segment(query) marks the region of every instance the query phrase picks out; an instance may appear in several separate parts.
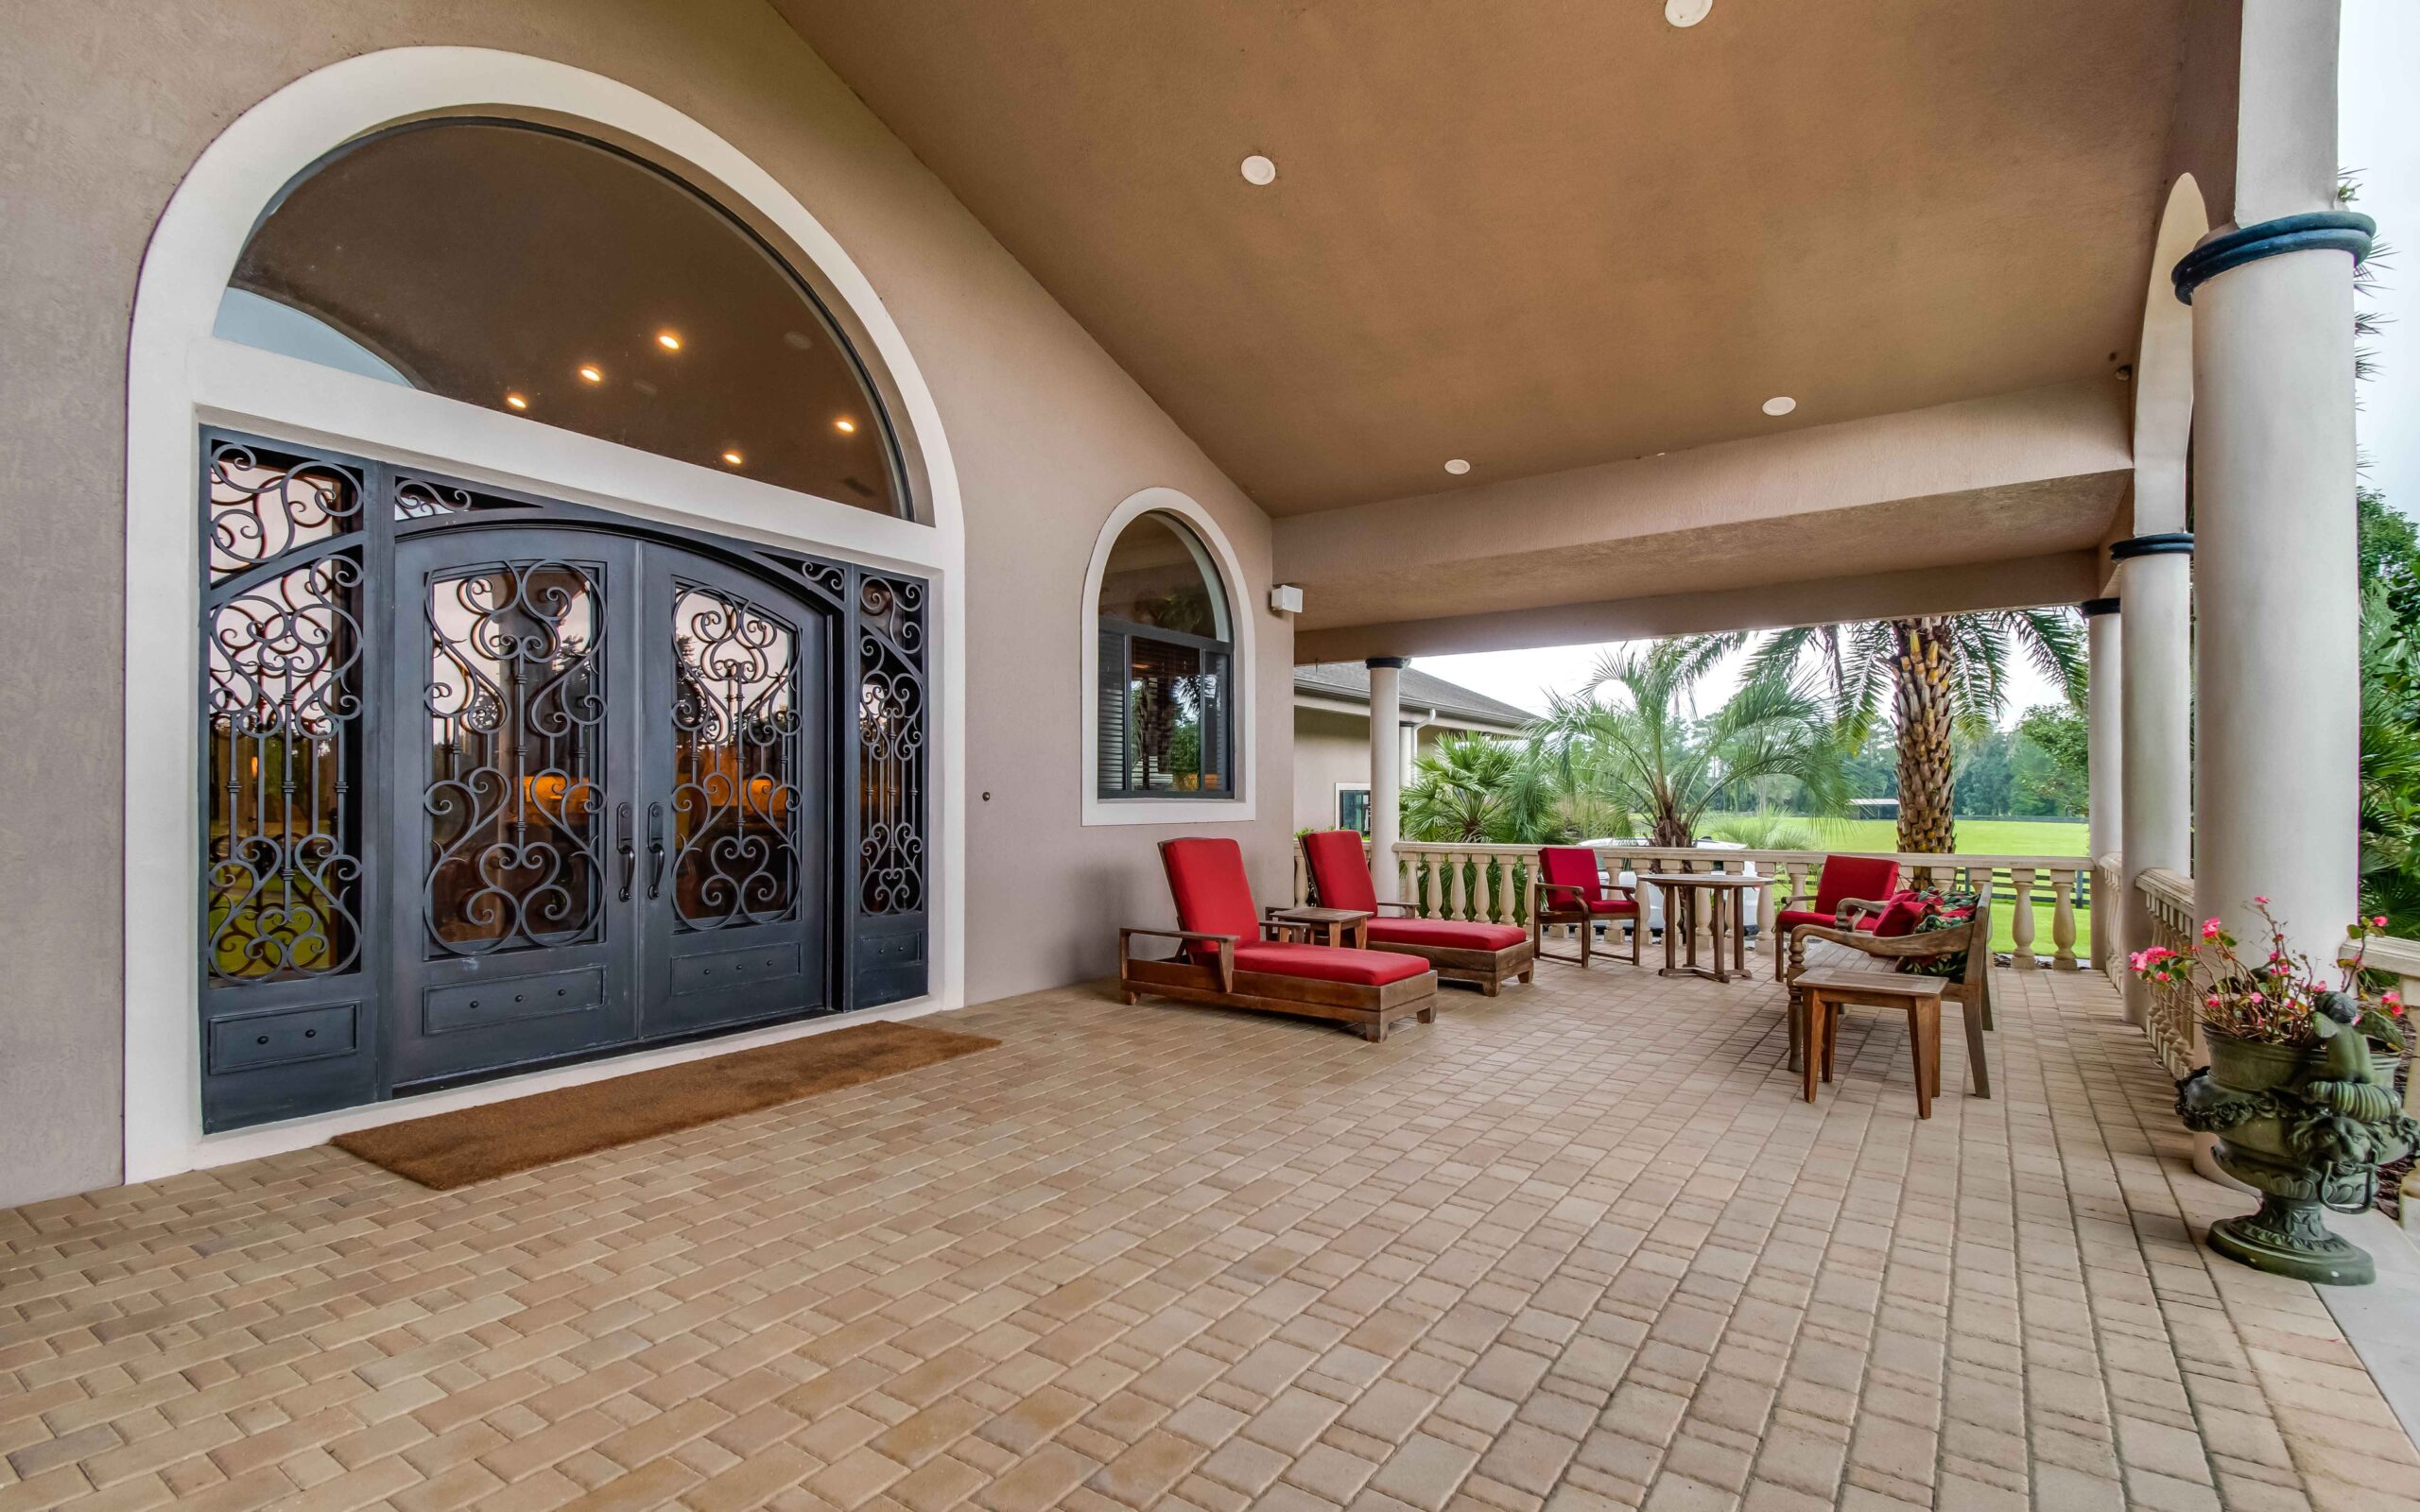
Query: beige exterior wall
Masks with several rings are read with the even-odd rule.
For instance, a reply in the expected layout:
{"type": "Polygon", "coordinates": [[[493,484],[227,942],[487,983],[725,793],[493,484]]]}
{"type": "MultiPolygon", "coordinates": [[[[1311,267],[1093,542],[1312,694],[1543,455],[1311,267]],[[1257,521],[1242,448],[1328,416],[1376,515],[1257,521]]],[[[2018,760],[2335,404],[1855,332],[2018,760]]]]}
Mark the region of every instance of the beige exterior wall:
{"type": "MultiPolygon", "coordinates": [[[[1371,768],[1367,714],[1297,705],[1293,714],[1293,830],[1334,828],[1337,783],[1370,783],[1371,768]]],[[[1417,754],[1427,754],[1448,734],[1475,726],[1429,723],[1418,729],[1417,754]]]]}
{"type": "Polygon", "coordinates": [[[1270,578],[1270,524],[764,4],[750,0],[527,0],[486,8],[417,0],[365,7],[303,0],[95,0],[87,5],[18,7],[0,67],[0,252],[18,294],[0,337],[0,407],[13,432],[0,467],[0,546],[16,576],[0,602],[0,721],[22,734],[1,758],[0,871],[15,879],[7,977],[0,984],[0,1205],[110,1184],[119,1177],[121,1098],[121,664],[126,358],[132,293],[149,231],[189,163],[235,115],[297,77],[351,55],[437,43],[508,49],[591,70],[651,94],[720,133],[784,184],[846,248],[890,308],[931,387],[957,459],[967,521],[968,998],[988,999],[1108,971],[1115,920],[1162,921],[1170,917],[1153,847],[1171,829],[1082,826],[1079,810],[1080,585],[1100,524],[1121,499],[1153,485],[1182,490],[1207,509],[1232,542],[1246,579],[1237,611],[1257,614],[1256,779],[1270,796],[1254,822],[1219,827],[1244,841],[1257,885],[1275,898],[1288,876],[1291,630],[1258,609],[1270,578]]]}

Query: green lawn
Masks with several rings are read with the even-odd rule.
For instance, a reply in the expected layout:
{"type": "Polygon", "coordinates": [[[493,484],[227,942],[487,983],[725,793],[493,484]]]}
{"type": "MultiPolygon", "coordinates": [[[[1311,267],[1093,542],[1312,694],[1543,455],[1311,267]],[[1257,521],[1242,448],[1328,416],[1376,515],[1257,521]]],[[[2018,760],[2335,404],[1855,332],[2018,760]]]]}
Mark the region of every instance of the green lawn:
{"type": "MultiPolygon", "coordinates": [[[[1959,854],[2009,854],[2082,857],[2088,853],[2088,825],[2078,820],[1958,819],[1955,829],[1959,854]]],[[[1800,821],[1814,829],[1826,848],[1886,852],[1896,850],[1896,820],[1876,818],[1822,818],[1800,821]]]]}
{"type": "MultiPolygon", "coordinates": [[[[1957,853],[2084,857],[2088,850],[2088,826],[2080,820],[1959,819],[1956,824],[1957,853]]],[[[1823,850],[1888,852],[1896,850],[1896,820],[1880,818],[1814,818],[1796,821],[1813,830],[1823,850]]],[[[2052,954],[2052,910],[2046,879],[2036,879],[2034,953],[2047,957],[2052,954]]],[[[2014,949],[2011,911],[2006,897],[1996,900],[1994,949],[2004,952],[2014,949]]],[[[2076,907],[2077,958],[2088,962],[2091,932],[2088,906],[2076,907]]]]}

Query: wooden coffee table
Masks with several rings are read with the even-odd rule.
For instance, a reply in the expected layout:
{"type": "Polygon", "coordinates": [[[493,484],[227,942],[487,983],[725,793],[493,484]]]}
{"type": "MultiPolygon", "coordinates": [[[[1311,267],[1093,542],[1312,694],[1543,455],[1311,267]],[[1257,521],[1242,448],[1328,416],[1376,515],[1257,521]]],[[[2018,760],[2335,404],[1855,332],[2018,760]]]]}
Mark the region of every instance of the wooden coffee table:
{"type": "Polygon", "coordinates": [[[1663,888],[1665,962],[1659,976],[1695,975],[1720,983],[1727,982],[1734,971],[1746,975],[1744,954],[1744,894],[1767,885],[1768,878],[1730,872],[1675,873],[1640,873],[1637,880],[1663,888]],[[1699,964],[1696,936],[1701,898],[1711,945],[1711,967],[1699,964]],[[1732,959],[1727,969],[1723,958],[1727,922],[1732,959]],[[1676,949],[1676,935],[1685,945],[1676,949]]]}
{"type": "Polygon", "coordinates": [[[1940,1003],[1947,982],[1945,978],[1910,973],[1846,968],[1817,968],[1804,971],[1793,980],[1791,1012],[1798,1020],[1806,1102],[1816,1101],[1819,1068],[1822,1081],[1832,1080],[1832,1053],[1841,1005],[1851,1002],[1906,1010],[1910,1020],[1919,1119],[1928,1119],[1941,1084],[1940,1003]]]}
{"type": "Polygon", "coordinates": [[[1374,916],[1363,911],[1320,907],[1299,907],[1272,910],[1270,917],[1277,921],[1302,928],[1313,943],[1366,949],[1368,921],[1374,916]]]}

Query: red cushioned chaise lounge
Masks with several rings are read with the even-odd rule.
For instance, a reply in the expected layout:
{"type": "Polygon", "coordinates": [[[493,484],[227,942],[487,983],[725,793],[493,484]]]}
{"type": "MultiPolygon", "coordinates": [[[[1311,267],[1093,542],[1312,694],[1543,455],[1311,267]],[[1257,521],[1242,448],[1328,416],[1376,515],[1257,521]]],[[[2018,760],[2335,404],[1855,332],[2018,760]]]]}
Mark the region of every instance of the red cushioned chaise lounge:
{"type": "Polygon", "coordinates": [[[1380,1040],[1391,1023],[1407,1017],[1433,1022],[1438,977],[1422,960],[1402,954],[1267,938],[1293,927],[1260,919],[1253,900],[1238,844],[1226,838],[1178,838],[1159,846],[1180,922],[1176,930],[1131,927],[1119,929],[1119,976],[1125,999],[1131,1005],[1146,992],[1190,1005],[1250,1008],[1332,1021],[1356,1028],[1369,1040],[1380,1040]],[[1131,953],[1135,936],[1162,936],[1181,941],[1180,954],[1165,960],[1137,959],[1131,953]]]}
{"type": "Polygon", "coordinates": [[[1302,843],[1311,882],[1320,905],[1372,914],[1365,930],[1369,948],[1419,957],[1433,967],[1441,978],[1474,983],[1488,996],[1495,996],[1506,979],[1532,980],[1535,952],[1527,932],[1514,925],[1399,916],[1412,913],[1409,904],[1378,902],[1367,867],[1363,837],[1356,831],[1340,830],[1304,834],[1302,843]],[[1398,910],[1398,917],[1388,917],[1387,910],[1398,910]]]}

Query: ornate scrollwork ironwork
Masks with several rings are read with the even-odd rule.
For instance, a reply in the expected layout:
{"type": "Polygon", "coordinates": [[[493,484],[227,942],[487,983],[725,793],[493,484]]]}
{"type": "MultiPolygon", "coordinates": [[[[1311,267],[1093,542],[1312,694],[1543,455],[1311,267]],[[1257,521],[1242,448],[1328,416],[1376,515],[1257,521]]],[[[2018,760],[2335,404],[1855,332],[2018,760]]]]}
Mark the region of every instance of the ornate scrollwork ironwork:
{"type": "Polygon", "coordinates": [[[593,937],[600,925],[604,885],[602,797],[606,713],[603,593],[594,570],[560,559],[488,562],[430,582],[426,606],[429,655],[424,703],[431,729],[430,768],[422,799],[428,850],[422,895],[431,954],[466,955],[575,943],[593,937]]]}
{"type": "Polygon", "coordinates": [[[794,919],[800,900],[801,730],[796,628],[741,597],[683,582],[676,587],[673,618],[676,683],[671,713],[675,757],[673,894],[675,927],[684,933],[794,919]]]}
{"type": "Polygon", "coordinates": [[[470,511],[477,506],[475,496],[466,488],[458,485],[439,483],[417,477],[406,476],[397,479],[393,491],[394,518],[400,521],[421,520],[470,511]]]}
{"type": "Polygon", "coordinates": [[[358,616],[361,569],[350,555],[329,553],[224,598],[206,610],[204,657],[208,795],[205,835],[206,969],[212,980],[232,983],[322,976],[351,970],[360,958],[359,885],[362,874],[354,800],[363,639],[358,616]]]}
{"type": "Polygon", "coordinates": [[[358,472],[322,459],[271,452],[222,438],[212,443],[204,479],[207,581],[216,584],[305,548],[331,541],[360,527],[364,489],[358,472]]]}
{"type": "Polygon", "coordinates": [[[858,589],[858,691],[859,785],[858,861],[860,907],[869,915],[917,913],[925,906],[925,801],[926,693],[924,670],[924,585],[912,579],[887,578],[867,575],[858,589]]]}

